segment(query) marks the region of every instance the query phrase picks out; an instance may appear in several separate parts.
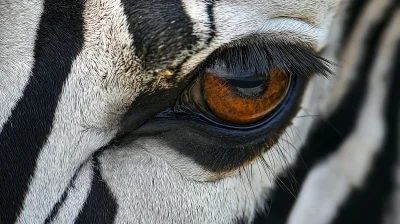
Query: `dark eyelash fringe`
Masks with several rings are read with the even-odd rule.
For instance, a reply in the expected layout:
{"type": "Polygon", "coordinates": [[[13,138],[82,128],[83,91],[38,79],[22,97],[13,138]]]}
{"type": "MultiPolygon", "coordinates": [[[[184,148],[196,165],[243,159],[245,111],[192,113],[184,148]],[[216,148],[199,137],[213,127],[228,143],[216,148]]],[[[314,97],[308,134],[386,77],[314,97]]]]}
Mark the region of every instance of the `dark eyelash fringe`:
{"type": "Polygon", "coordinates": [[[235,73],[243,71],[254,70],[259,73],[264,73],[273,68],[278,68],[292,75],[302,75],[309,77],[315,74],[324,76],[329,78],[334,74],[333,71],[336,66],[335,64],[313,53],[310,46],[308,46],[302,43],[292,43],[281,41],[272,41],[255,38],[255,41],[237,41],[236,43],[216,51],[206,60],[202,67],[206,67],[208,68],[224,66],[227,71],[230,72],[235,73]]]}

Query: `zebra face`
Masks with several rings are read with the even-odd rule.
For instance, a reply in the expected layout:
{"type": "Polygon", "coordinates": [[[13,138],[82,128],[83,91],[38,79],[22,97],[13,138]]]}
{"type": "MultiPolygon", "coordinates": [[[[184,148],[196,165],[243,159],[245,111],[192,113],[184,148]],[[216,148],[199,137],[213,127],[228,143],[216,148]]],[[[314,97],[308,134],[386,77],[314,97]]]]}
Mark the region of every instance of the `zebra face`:
{"type": "MultiPolygon", "coordinates": [[[[319,82],[319,86],[328,81],[323,78],[313,78],[314,73],[328,74],[329,67],[326,62],[312,55],[324,47],[327,35],[328,28],[337,7],[338,1],[267,2],[220,2],[174,1],[167,3],[122,1],[122,8],[116,18],[122,17],[115,26],[124,25],[119,32],[125,32],[127,38],[119,41],[133,47],[124,49],[115,45],[118,41],[103,40],[111,45],[109,52],[127,52],[120,59],[125,68],[115,74],[103,74],[132,89],[109,87],[114,83],[105,83],[108,88],[120,91],[111,98],[110,102],[114,102],[114,96],[119,96],[121,108],[115,109],[122,114],[112,119],[118,127],[114,145],[125,148],[140,149],[166,162],[184,176],[199,181],[210,181],[234,175],[239,170],[260,159],[270,164],[275,160],[282,160],[274,169],[276,173],[291,163],[296,156],[296,150],[301,144],[313,119],[301,119],[314,111],[324,94],[315,94],[314,84],[308,82],[319,82]],[[261,119],[240,125],[218,118],[204,99],[202,85],[205,73],[210,72],[239,79],[263,73],[268,74],[274,67],[292,74],[290,86],[280,105],[273,111],[261,119]],[[154,23],[153,17],[161,18],[154,23]],[[139,90],[134,94],[131,89],[139,90]],[[308,67],[305,71],[299,68],[308,67]]],[[[110,105],[105,105],[101,111],[109,112],[110,105]]],[[[90,8],[88,18],[93,18],[90,8]]],[[[113,8],[109,14],[118,12],[113,8]]],[[[99,38],[89,38],[97,42],[99,38]]]]}
{"type": "Polygon", "coordinates": [[[6,28],[1,35],[21,45],[1,44],[0,50],[6,56],[0,71],[11,75],[0,81],[9,91],[1,91],[0,105],[6,105],[1,109],[2,145],[15,149],[4,164],[5,172],[21,175],[17,181],[8,174],[3,181],[19,187],[10,190],[7,201],[14,202],[5,210],[7,221],[16,219],[20,222],[49,221],[72,222],[88,215],[87,205],[121,223],[139,220],[154,223],[178,220],[184,222],[223,223],[242,218],[251,220],[258,210],[265,209],[265,201],[275,184],[277,175],[290,168],[312,124],[312,116],[328,95],[331,82],[323,76],[330,74],[330,64],[316,55],[323,49],[328,38],[328,30],[340,0],[233,1],[151,0],[142,1],[126,0],[117,1],[91,0],[80,2],[65,0],[54,2],[45,0],[23,4],[9,3],[10,8],[4,16],[10,27],[17,27],[21,32],[6,28]],[[282,88],[280,96],[267,108],[256,110],[264,115],[249,121],[236,121],[247,116],[256,100],[273,97],[267,91],[271,87],[282,88]],[[217,97],[223,87],[236,93],[234,102],[243,100],[249,111],[230,116],[225,103],[232,99],[217,97]],[[274,86],[276,73],[280,74],[287,83],[282,87],[274,86]],[[206,89],[207,79],[226,80],[220,87],[213,82],[206,89]],[[14,13],[20,10],[26,11],[21,20],[12,20],[14,13]],[[106,203],[97,203],[99,192],[106,203]],[[21,46],[24,50],[20,56],[15,53],[21,46]],[[206,90],[218,89],[207,96],[206,90]],[[213,106],[211,98],[219,100],[213,106]],[[64,207],[55,206],[61,201],[64,207]],[[18,69],[12,70],[16,62],[18,69]]]}

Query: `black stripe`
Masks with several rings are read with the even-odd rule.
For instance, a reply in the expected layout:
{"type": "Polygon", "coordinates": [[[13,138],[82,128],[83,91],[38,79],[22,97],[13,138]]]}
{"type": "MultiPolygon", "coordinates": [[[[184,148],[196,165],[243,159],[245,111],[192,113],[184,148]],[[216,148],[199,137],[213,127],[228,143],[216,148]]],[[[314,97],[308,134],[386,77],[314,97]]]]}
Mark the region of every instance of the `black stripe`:
{"type": "Polygon", "coordinates": [[[12,111],[12,115],[5,124],[0,136],[0,223],[13,223],[20,212],[29,181],[33,174],[37,157],[51,130],[55,112],[63,85],[69,74],[73,60],[82,48],[83,38],[82,26],[83,22],[82,15],[83,7],[81,1],[67,0],[60,0],[56,1],[46,0],[44,4],[44,10],[41,18],[34,50],[34,63],[31,76],[25,89],[22,97],[12,111]]]}
{"type": "Polygon", "coordinates": [[[181,54],[185,50],[191,51],[199,40],[193,30],[193,23],[187,15],[180,0],[159,1],[155,0],[122,0],[122,4],[127,18],[129,31],[132,36],[134,41],[135,53],[141,60],[145,70],[148,70],[170,66],[173,61],[175,61],[177,55],[181,54]]]}
{"type": "Polygon", "coordinates": [[[65,189],[61,197],[53,207],[50,213],[45,220],[45,224],[48,224],[52,222],[53,220],[57,215],[59,210],[67,198],[68,196],[68,194],[72,187],[74,189],[75,181],[81,170],[84,165],[86,165],[86,163],[82,163],[84,164],[81,164],[69,182],[67,187],[65,189]]]}
{"type": "MultiPolygon", "coordinates": [[[[377,47],[382,33],[386,27],[389,18],[385,17],[371,25],[370,30],[365,33],[370,35],[365,40],[363,57],[356,69],[358,68],[356,78],[336,110],[325,120],[320,120],[310,133],[304,145],[300,150],[300,156],[303,160],[297,160],[291,171],[300,187],[303,183],[307,174],[315,164],[339,148],[339,146],[343,141],[353,130],[367,91],[367,81],[370,74],[371,67],[375,58],[377,47]],[[304,167],[304,162],[308,166],[304,167]]],[[[269,220],[280,220],[285,224],[296,199],[286,190],[282,188],[276,188],[273,192],[271,201],[265,202],[268,204],[273,204],[268,217],[264,214],[258,216],[255,223],[271,222],[269,220]]],[[[279,177],[286,186],[291,186],[291,180],[284,176],[279,177]]],[[[390,15],[394,8],[389,6],[386,10],[383,15],[390,15]]],[[[295,191],[295,196],[299,193],[295,191]]]]}
{"type": "MultiPolygon", "coordinates": [[[[180,72],[183,65],[195,54],[207,47],[196,49],[191,48],[200,40],[193,33],[193,24],[182,6],[182,1],[176,0],[161,3],[154,0],[148,1],[141,1],[123,0],[124,11],[127,16],[129,24],[129,31],[133,36],[136,53],[142,61],[146,69],[150,69],[171,62],[181,51],[186,49],[192,52],[187,56],[173,69],[176,74],[180,72]],[[161,45],[165,46],[160,49],[157,47],[161,45]]],[[[158,113],[174,105],[177,98],[194,74],[188,74],[187,79],[167,91],[161,90],[145,93],[136,98],[122,122],[122,126],[114,142],[118,142],[122,138],[128,133],[134,130],[158,113]]],[[[215,29],[213,11],[214,1],[207,3],[207,11],[209,16],[211,33],[208,41],[211,41],[215,33],[215,29]]],[[[167,83],[175,81],[173,79],[164,79],[167,83]]]]}
{"type": "Polygon", "coordinates": [[[390,87],[388,88],[385,113],[385,125],[387,133],[381,149],[372,166],[371,172],[363,185],[364,188],[353,191],[339,211],[334,223],[340,224],[345,223],[382,223],[388,204],[386,204],[394,188],[394,183],[396,174],[394,169],[398,155],[399,146],[397,145],[398,139],[398,126],[399,122],[398,114],[400,107],[400,90],[399,86],[400,80],[400,53],[400,41],[397,47],[397,56],[392,60],[393,68],[388,78],[390,87]]]}
{"type": "Polygon", "coordinates": [[[101,175],[100,167],[100,163],[98,157],[101,152],[99,151],[94,155],[93,164],[93,176],[91,190],[87,199],[80,213],[75,222],[77,224],[85,224],[89,223],[104,224],[109,224],[114,222],[117,212],[118,206],[116,201],[105,181],[103,179],[101,175]]]}
{"type": "Polygon", "coordinates": [[[209,45],[216,35],[216,28],[215,24],[214,11],[213,11],[215,3],[215,0],[207,3],[207,12],[209,19],[209,29],[210,27],[209,37],[206,41],[206,45],[209,45]]]}
{"type": "MultiPolygon", "coordinates": [[[[349,41],[349,37],[354,29],[363,11],[370,2],[370,0],[353,0],[348,3],[349,4],[346,9],[345,12],[342,30],[341,34],[341,38],[339,41],[339,46],[346,46],[348,39],[349,41]]],[[[345,49],[340,47],[336,49],[336,53],[337,55],[341,54],[343,49],[345,49]]]]}

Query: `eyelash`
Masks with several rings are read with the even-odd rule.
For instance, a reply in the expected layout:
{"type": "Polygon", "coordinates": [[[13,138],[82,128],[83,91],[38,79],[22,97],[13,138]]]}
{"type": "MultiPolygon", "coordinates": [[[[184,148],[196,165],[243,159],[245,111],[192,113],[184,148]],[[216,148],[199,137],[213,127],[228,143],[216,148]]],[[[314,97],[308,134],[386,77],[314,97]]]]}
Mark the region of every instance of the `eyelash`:
{"type": "Polygon", "coordinates": [[[215,68],[223,64],[229,73],[235,74],[239,72],[251,70],[255,72],[263,73],[273,68],[277,68],[283,71],[287,71],[291,75],[297,75],[309,77],[315,74],[321,75],[330,79],[333,73],[334,63],[331,62],[313,53],[310,46],[303,43],[291,43],[271,41],[256,38],[256,40],[249,41],[247,40],[241,40],[217,50],[204,61],[197,71],[204,71],[208,68],[215,68]]]}

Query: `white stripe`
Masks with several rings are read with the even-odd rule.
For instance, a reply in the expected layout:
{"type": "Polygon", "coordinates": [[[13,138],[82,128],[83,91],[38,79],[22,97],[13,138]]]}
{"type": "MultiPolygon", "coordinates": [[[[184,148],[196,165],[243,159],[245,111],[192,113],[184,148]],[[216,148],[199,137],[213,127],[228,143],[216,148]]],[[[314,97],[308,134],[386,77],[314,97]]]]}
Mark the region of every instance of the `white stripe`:
{"type": "Polygon", "coordinates": [[[67,223],[73,223],[81,210],[82,209],[91,189],[91,184],[93,177],[93,173],[92,162],[88,161],[86,165],[83,166],[74,182],[73,187],[70,188],[68,192],[68,196],[60,208],[58,213],[52,223],[58,223],[62,224],[67,223]]]}
{"type": "Polygon", "coordinates": [[[204,1],[190,0],[182,0],[183,6],[187,14],[190,18],[190,19],[193,23],[194,34],[200,38],[199,44],[202,44],[197,48],[201,48],[205,46],[205,42],[209,37],[209,35],[208,35],[211,31],[210,26],[210,22],[209,17],[207,11],[207,4],[211,4],[204,1]]]}
{"type": "MultiPolygon", "coordinates": [[[[394,168],[393,177],[394,187],[393,192],[391,196],[389,196],[387,207],[385,214],[385,218],[384,223],[387,224],[396,224],[400,223],[400,168],[400,148],[398,148],[397,151],[397,158],[396,165],[394,168]]],[[[396,125],[398,137],[397,135],[397,146],[400,146],[400,108],[399,106],[397,115],[398,117],[398,124],[396,125]]],[[[399,25],[400,21],[400,11],[398,8],[394,21],[399,21],[397,22],[399,25]]],[[[400,47],[398,44],[397,48],[400,47]]],[[[394,74],[396,75],[400,75],[400,74],[394,74]]]]}
{"type": "Polygon", "coordinates": [[[100,158],[102,174],[104,179],[115,197],[119,206],[115,220],[115,223],[214,223],[232,223],[233,219],[242,216],[253,218],[257,209],[264,210],[264,200],[271,183],[263,170],[256,166],[252,167],[253,173],[249,177],[251,182],[251,188],[245,173],[242,178],[237,174],[218,181],[204,182],[194,181],[182,175],[163,158],[151,155],[144,149],[132,143],[129,147],[106,151],[100,158]]]}
{"type": "Polygon", "coordinates": [[[34,60],[34,44],[41,14],[43,9],[43,0],[22,1],[22,2],[10,0],[0,1],[0,106],[0,133],[12,110],[21,96],[30,76],[34,60]]]}

